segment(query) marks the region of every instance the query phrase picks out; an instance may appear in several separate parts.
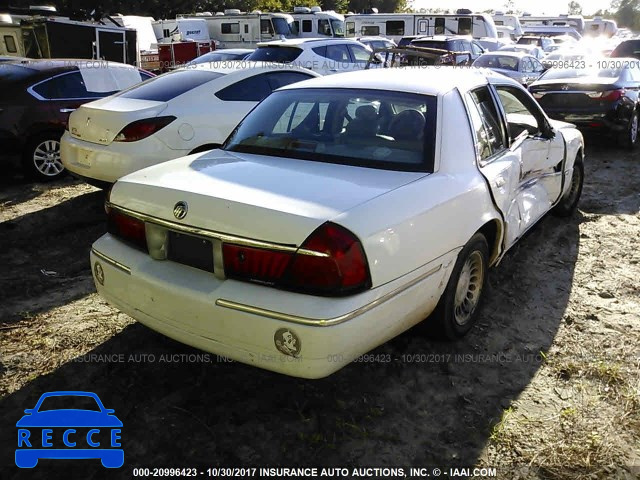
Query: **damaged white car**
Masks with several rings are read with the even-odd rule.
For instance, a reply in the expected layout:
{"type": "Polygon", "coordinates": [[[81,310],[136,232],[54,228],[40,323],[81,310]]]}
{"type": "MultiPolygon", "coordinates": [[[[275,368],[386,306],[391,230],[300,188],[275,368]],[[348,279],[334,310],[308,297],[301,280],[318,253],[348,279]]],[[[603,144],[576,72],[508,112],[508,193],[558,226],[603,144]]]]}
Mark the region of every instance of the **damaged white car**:
{"type": "Polygon", "coordinates": [[[128,175],[114,185],[107,203],[109,232],[93,244],[91,262],[98,291],[109,302],[147,326],[181,342],[252,365],[298,377],[317,378],[327,375],[428,317],[452,340],[466,334],[474,323],[484,290],[488,268],[497,263],[508,249],[549,210],[567,216],[576,208],[583,184],[583,137],[573,126],[549,120],[529,93],[513,80],[484,70],[406,68],[359,72],[314,79],[280,89],[259,104],[234,131],[221,149],[178,159],[128,175]]]}

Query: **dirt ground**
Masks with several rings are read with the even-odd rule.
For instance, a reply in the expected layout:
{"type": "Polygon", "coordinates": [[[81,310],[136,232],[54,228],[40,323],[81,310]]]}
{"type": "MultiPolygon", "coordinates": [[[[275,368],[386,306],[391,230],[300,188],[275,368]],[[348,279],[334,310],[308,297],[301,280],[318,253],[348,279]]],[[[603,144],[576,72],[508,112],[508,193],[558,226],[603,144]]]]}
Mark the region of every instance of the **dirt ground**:
{"type": "MultiPolygon", "coordinates": [[[[49,185],[28,183],[15,176],[0,181],[0,478],[130,478],[134,467],[248,466],[378,466],[495,467],[499,479],[639,479],[640,471],[640,156],[601,145],[587,145],[586,183],[578,211],[572,219],[545,218],[489,275],[490,284],[478,326],[462,341],[455,343],[436,342],[417,327],[374,351],[391,362],[355,362],[326,379],[312,381],[290,378],[217,358],[162,337],[111,308],[94,291],[88,259],[90,244],[104,232],[103,192],[69,179],[49,185]],[[15,468],[16,420],[45,392],[56,390],[93,390],[123,422],[124,468],[106,471],[97,461],[42,460],[34,471],[15,468]]],[[[440,478],[456,478],[454,471],[440,478]]]]}

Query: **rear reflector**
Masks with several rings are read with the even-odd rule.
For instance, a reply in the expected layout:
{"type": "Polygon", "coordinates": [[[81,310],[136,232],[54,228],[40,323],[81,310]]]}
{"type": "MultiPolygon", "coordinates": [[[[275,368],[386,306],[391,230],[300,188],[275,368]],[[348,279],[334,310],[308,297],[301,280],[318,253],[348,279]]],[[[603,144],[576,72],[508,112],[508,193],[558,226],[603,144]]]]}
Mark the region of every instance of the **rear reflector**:
{"type": "Polygon", "coordinates": [[[147,119],[139,120],[131,123],[126,126],[118,133],[114,139],[117,142],[132,142],[141,140],[148,137],[165,127],[177,118],[173,116],[165,116],[163,117],[159,117],[147,119]]]}
{"type": "Polygon", "coordinates": [[[107,231],[114,236],[121,240],[147,252],[147,246],[145,226],[144,222],[140,220],[120,212],[107,206],[107,231]]]}

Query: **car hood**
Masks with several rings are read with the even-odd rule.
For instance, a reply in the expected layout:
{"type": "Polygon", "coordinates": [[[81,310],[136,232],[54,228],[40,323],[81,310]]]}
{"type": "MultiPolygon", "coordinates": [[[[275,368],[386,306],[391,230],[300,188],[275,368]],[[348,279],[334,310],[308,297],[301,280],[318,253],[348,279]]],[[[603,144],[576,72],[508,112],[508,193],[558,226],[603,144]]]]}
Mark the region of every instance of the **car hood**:
{"type": "Polygon", "coordinates": [[[79,410],[54,410],[50,411],[39,412],[23,416],[16,424],[17,427],[122,427],[122,422],[115,416],[97,411],[79,410]]]}
{"type": "Polygon", "coordinates": [[[112,189],[110,201],[115,205],[165,220],[215,231],[272,242],[300,245],[317,226],[361,204],[427,175],[421,172],[401,172],[257,155],[214,150],[208,153],[192,155],[164,163],[135,172],[120,179],[112,189]],[[188,214],[182,221],[177,221],[173,214],[174,205],[180,201],[188,202],[188,214]]]}

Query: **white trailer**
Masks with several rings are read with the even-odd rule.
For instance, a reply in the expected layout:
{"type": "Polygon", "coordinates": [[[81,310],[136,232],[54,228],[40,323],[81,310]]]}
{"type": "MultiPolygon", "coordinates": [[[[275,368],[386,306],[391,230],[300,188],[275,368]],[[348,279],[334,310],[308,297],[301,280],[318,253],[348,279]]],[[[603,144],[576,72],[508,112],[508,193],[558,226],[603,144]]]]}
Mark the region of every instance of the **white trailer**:
{"type": "Polygon", "coordinates": [[[204,20],[207,28],[208,38],[215,41],[219,48],[243,48],[254,46],[258,43],[285,38],[297,38],[296,26],[291,15],[283,13],[264,13],[257,11],[250,13],[244,13],[234,9],[229,9],[224,11],[213,14],[207,12],[195,15],[180,15],[174,20],[160,20],[154,23],[154,30],[159,43],[179,33],[183,39],[195,39],[193,36],[202,34],[197,27],[192,30],[181,28],[180,23],[185,21],[196,20],[204,20]]]}
{"type": "Polygon", "coordinates": [[[608,19],[604,19],[601,17],[594,17],[593,19],[589,19],[585,20],[585,29],[584,34],[587,36],[604,36],[611,37],[617,33],[618,29],[615,20],[608,19]]]}
{"type": "Polygon", "coordinates": [[[294,11],[291,14],[296,25],[298,37],[306,38],[345,37],[345,17],[333,11],[322,11],[320,7],[294,7],[294,11]]]}
{"type": "Polygon", "coordinates": [[[481,13],[432,14],[416,13],[373,13],[345,15],[346,37],[375,36],[384,36],[398,42],[403,36],[418,35],[470,35],[477,39],[482,38],[498,38],[495,23],[490,15],[481,13]]]}
{"type": "Polygon", "coordinates": [[[574,28],[582,36],[585,26],[585,21],[583,15],[571,15],[547,16],[532,16],[528,14],[523,14],[520,18],[520,22],[524,31],[526,31],[526,26],[566,26],[574,28]]]}
{"type": "Polygon", "coordinates": [[[509,27],[513,29],[513,34],[517,37],[522,36],[524,32],[523,32],[519,17],[514,14],[506,14],[497,10],[492,16],[494,22],[497,27],[509,27]]]}

